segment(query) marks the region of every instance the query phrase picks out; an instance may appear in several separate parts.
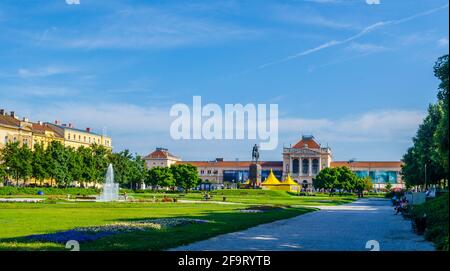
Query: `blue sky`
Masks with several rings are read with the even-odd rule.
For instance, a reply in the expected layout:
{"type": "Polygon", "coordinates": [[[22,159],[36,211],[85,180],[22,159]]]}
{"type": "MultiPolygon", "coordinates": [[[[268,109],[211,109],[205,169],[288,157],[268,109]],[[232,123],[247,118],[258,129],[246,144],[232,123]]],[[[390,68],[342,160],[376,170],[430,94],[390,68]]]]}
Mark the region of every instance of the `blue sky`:
{"type": "Polygon", "coordinates": [[[279,107],[279,145],[276,150],[262,152],[262,160],[280,160],[283,145],[295,144],[302,134],[314,134],[319,142],[332,148],[335,160],[398,160],[409,146],[430,102],[434,102],[438,83],[431,68],[438,57],[448,53],[448,0],[381,0],[379,5],[368,5],[365,0],[203,1],[147,1],[81,0],[79,5],[69,5],[63,0],[1,0],[0,5],[0,107],[16,112],[33,120],[59,121],[75,124],[77,128],[91,127],[98,132],[106,129],[117,151],[127,148],[144,156],[157,146],[165,146],[185,160],[203,160],[216,158],[249,160],[253,141],[208,140],[174,141],[169,136],[169,108],[176,103],[192,104],[192,95],[201,95],[204,103],[255,103],[277,103],[279,107]]]}

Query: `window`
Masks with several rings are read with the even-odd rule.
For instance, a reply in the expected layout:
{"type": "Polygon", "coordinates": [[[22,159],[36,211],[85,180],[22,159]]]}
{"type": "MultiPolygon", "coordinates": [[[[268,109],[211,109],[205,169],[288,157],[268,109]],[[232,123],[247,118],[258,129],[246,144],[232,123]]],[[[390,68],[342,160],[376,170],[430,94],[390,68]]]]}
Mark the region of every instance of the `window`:
{"type": "Polygon", "coordinates": [[[79,135],[78,138],[79,141],[81,141],[81,135],[79,135]]]}
{"type": "Polygon", "coordinates": [[[204,174],[204,170],[202,170],[201,169],[200,174],[204,174]]]}
{"type": "Polygon", "coordinates": [[[210,174],[211,174],[211,170],[208,170],[207,173],[210,174]]]}
{"type": "Polygon", "coordinates": [[[313,159],[312,164],[312,172],[313,174],[317,174],[319,170],[319,163],[318,159],[313,159]]]}
{"type": "Polygon", "coordinates": [[[8,136],[5,136],[4,140],[4,144],[7,144],[8,142],[8,136]]]}
{"type": "Polygon", "coordinates": [[[73,138],[73,140],[76,140],[76,135],[74,133],[73,138]]]}
{"type": "Polygon", "coordinates": [[[17,138],[15,136],[13,139],[13,142],[16,142],[17,140],[17,138]]]}
{"type": "Polygon", "coordinates": [[[70,141],[71,136],[70,138],[70,134],[69,132],[67,137],[70,141]]]}
{"type": "Polygon", "coordinates": [[[308,174],[309,170],[309,163],[308,159],[303,159],[302,164],[302,173],[304,174],[308,174]]]}
{"type": "Polygon", "coordinates": [[[293,159],[292,162],[292,172],[296,174],[300,173],[299,172],[299,159],[293,159]]]}
{"type": "Polygon", "coordinates": [[[86,136],[84,136],[84,142],[86,142],[86,136]]]}

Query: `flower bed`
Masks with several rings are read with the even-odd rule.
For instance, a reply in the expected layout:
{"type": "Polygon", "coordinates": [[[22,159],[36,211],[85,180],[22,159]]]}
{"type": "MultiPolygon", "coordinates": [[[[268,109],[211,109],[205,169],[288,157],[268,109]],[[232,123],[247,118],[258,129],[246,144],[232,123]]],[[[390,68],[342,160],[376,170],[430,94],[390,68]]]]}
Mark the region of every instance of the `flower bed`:
{"type": "Polygon", "coordinates": [[[65,243],[70,240],[75,240],[80,243],[94,241],[100,238],[116,234],[136,231],[159,230],[166,228],[198,223],[205,223],[210,221],[204,220],[181,218],[163,218],[159,219],[143,220],[128,222],[120,222],[99,226],[85,227],[81,227],[65,231],[48,234],[31,235],[24,238],[31,241],[51,242],[60,243],[65,243]]]}

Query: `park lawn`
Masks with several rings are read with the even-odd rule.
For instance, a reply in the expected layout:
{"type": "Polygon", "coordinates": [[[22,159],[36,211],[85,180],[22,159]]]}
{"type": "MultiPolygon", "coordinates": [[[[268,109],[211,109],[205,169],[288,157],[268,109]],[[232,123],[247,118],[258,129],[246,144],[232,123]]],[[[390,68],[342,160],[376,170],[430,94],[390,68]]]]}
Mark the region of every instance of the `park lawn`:
{"type": "MultiPolygon", "coordinates": [[[[212,199],[209,201],[223,201],[223,197],[226,197],[226,202],[231,202],[249,204],[287,205],[294,206],[313,206],[334,205],[338,205],[353,202],[357,197],[353,195],[345,196],[336,195],[330,196],[327,194],[315,193],[315,196],[298,196],[285,191],[263,190],[241,189],[231,189],[229,190],[218,190],[210,192],[212,199]]],[[[151,199],[154,197],[160,199],[164,196],[175,198],[179,200],[194,200],[196,201],[203,200],[203,193],[195,192],[194,193],[178,194],[174,194],[170,193],[166,194],[158,193],[134,193],[129,195],[137,199],[151,199]]]]}
{"type": "Polygon", "coordinates": [[[24,241],[21,237],[34,234],[52,233],[71,229],[78,227],[103,225],[118,222],[146,219],[180,217],[203,219],[211,221],[210,223],[193,224],[160,230],[119,234],[107,237],[88,243],[81,244],[81,250],[161,250],[209,238],[221,234],[245,229],[259,224],[296,216],[315,209],[309,208],[282,208],[260,213],[242,213],[237,210],[249,206],[237,205],[203,204],[175,203],[108,203],[86,202],[69,202],[59,201],[53,204],[47,203],[0,203],[0,250],[65,250],[64,245],[53,243],[31,242],[24,241]]]}

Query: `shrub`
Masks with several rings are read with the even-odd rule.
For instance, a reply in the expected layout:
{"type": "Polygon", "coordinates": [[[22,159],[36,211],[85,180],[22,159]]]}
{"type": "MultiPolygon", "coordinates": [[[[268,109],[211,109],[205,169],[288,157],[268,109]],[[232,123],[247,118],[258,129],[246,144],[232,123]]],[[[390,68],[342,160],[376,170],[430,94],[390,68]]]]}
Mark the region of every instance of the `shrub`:
{"type": "Polygon", "coordinates": [[[448,249],[449,221],[448,223],[449,215],[449,200],[448,193],[445,194],[433,199],[429,200],[423,204],[414,206],[413,214],[412,214],[414,218],[418,218],[423,217],[426,213],[426,223],[425,238],[430,241],[434,242],[438,250],[448,249]]]}
{"type": "Polygon", "coordinates": [[[7,186],[5,187],[0,187],[0,195],[37,195],[38,191],[42,191],[46,195],[68,195],[66,194],[75,195],[90,195],[99,193],[99,189],[85,188],[66,188],[44,187],[19,187],[7,186]]]}

